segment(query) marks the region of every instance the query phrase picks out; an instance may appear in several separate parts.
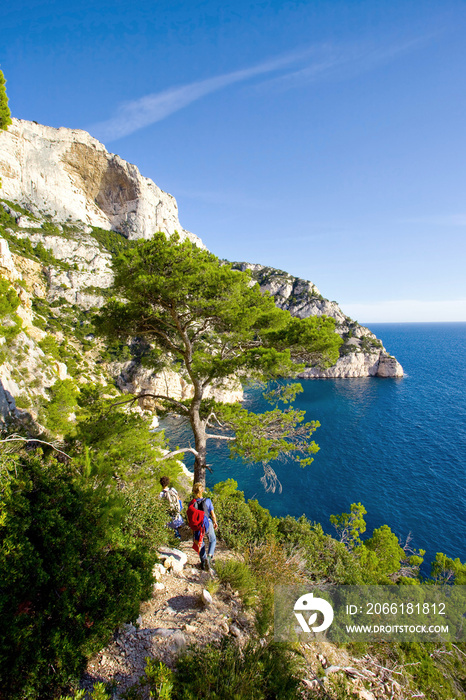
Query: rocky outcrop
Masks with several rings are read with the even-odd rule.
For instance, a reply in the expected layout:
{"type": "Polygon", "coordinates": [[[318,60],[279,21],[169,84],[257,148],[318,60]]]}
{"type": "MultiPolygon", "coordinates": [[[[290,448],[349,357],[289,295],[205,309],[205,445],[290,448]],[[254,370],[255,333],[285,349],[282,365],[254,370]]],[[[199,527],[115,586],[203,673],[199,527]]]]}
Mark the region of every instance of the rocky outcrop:
{"type": "MultiPolygon", "coordinates": [[[[109,373],[116,378],[117,385],[122,392],[136,395],[144,393],[170,397],[176,400],[181,401],[192,398],[194,393],[193,386],[178,372],[167,370],[157,373],[143,367],[135,362],[113,363],[109,366],[109,373]]],[[[229,403],[237,402],[243,400],[243,392],[241,384],[235,377],[224,382],[222,386],[210,387],[206,390],[206,397],[229,403]]],[[[139,406],[146,410],[154,410],[158,402],[150,397],[140,398],[139,406]]]]}
{"type": "Polygon", "coordinates": [[[376,376],[381,377],[403,377],[403,371],[402,367],[395,357],[386,355],[380,357],[378,368],[376,376]]]}
{"type": "MultiPolygon", "coordinates": [[[[182,238],[187,238],[202,246],[200,239],[182,228],[179,221],[177,204],[173,196],[164,192],[150,179],[142,176],[137,167],[108,152],[104,146],[85,131],[62,128],[57,129],[27,121],[14,119],[7,131],[0,131],[0,176],[2,180],[2,198],[19,203],[34,215],[47,215],[53,222],[80,221],[87,225],[117,231],[130,239],[149,238],[158,230],[170,235],[177,230],[182,238]]],[[[32,222],[19,220],[20,225],[28,226],[32,222]]]]}
{"type": "Polygon", "coordinates": [[[288,310],[292,315],[300,318],[325,315],[335,319],[337,331],[344,341],[340,349],[340,356],[336,364],[326,370],[316,366],[308,368],[299,376],[303,378],[341,378],[364,377],[403,377],[403,369],[399,362],[386,351],[381,341],[367,328],[359,324],[344,314],[336,302],[325,299],[313,283],[293,276],[283,271],[257,264],[243,263],[234,263],[235,268],[243,270],[249,269],[263,291],[267,291],[273,296],[278,307],[288,310]]]}
{"type": "Polygon", "coordinates": [[[6,240],[0,237],[0,275],[11,282],[21,279],[21,273],[16,269],[14,260],[7,242],[6,240]]]}
{"type": "Polygon", "coordinates": [[[299,375],[299,377],[308,379],[317,378],[344,378],[367,377],[403,377],[403,371],[401,366],[394,357],[382,355],[382,352],[368,353],[361,352],[359,353],[351,353],[345,356],[340,357],[335,365],[327,369],[323,369],[315,367],[308,368],[299,375]]]}

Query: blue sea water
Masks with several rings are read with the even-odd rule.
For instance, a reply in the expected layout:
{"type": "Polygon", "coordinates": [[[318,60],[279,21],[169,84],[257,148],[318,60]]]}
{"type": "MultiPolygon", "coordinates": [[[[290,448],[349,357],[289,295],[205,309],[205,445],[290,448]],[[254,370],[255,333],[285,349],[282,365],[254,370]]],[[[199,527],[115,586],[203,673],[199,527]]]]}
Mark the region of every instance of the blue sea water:
{"type": "MultiPolygon", "coordinates": [[[[361,502],[366,508],[367,535],[386,522],[403,542],[411,534],[411,546],[426,550],[425,562],[431,562],[439,550],[451,557],[466,561],[466,477],[466,323],[418,323],[414,324],[370,324],[371,329],[403,366],[406,376],[401,379],[369,378],[301,381],[304,391],[298,398],[295,407],[306,410],[308,420],[318,420],[322,425],[313,435],[320,448],[312,464],[304,469],[289,461],[276,461],[273,466],[283,487],[282,493],[266,493],[260,481],[262,466],[246,467],[238,460],[230,461],[225,443],[211,444],[208,459],[214,471],[207,478],[208,486],[232,476],[248,498],[255,497],[275,515],[306,516],[322,525],[327,532],[333,533],[329,520],[330,515],[348,511],[352,502],[361,502]]],[[[246,392],[245,405],[249,410],[260,411],[271,409],[257,389],[246,392]]],[[[189,434],[174,421],[165,424],[173,444],[181,444],[189,434]]]]}

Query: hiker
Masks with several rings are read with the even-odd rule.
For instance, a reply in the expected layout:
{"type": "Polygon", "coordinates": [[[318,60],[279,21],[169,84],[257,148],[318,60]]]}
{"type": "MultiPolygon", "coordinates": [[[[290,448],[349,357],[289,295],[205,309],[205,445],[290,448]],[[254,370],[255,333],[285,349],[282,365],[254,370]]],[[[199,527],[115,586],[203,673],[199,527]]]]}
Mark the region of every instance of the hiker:
{"type": "Polygon", "coordinates": [[[188,522],[193,532],[193,548],[199,553],[201,562],[201,569],[208,571],[212,570],[212,562],[216,544],[216,539],[215,530],[218,526],[216,517],[211,499],[203,497],[204,485],[197,481],[193,486],[193,498],[188,507],[188,522]],[[207,536],[209,542],[207,553],[204,536],[207,536]]]}
{"type": "Polygon", "coordinates": [[[181,539],[179,528],[185,523],[181,515],[182,503],[177,491],[174,487],[169,487],[170,479],[166,476],[160,477],[160,483],[162,487],[162,491],[159,493],[160,498],[166,498],[170,505],[169,512],[172,517],[171,521],[166,526],[173,529],[176,538],[181,539]]]}

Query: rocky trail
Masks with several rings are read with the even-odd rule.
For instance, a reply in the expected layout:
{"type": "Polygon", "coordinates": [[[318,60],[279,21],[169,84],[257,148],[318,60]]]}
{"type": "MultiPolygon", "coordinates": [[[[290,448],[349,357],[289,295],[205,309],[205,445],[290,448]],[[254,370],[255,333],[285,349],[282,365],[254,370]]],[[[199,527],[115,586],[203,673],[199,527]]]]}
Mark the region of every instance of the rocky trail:
{"type": "MultiPolygon", "coordinates": [[[[244,610],[238,593],[218,583],[215,574],[202,571],[199,566],[199,557],[193,549],[190,538],[180,542],[176,550],[165,547],[159,550],[160,560],[166,564],[156,564],[154,568],[155,581],[152,597],[141,605],[139,618],[132,624],[125,624],[116,632],[111,643],[91,659],[82,680],[81,687],[90,691],[97,682],[109,683],[114,689],[113,697],[117,700],[143,676],[147,658],[156,659],[173,668],[178,654],[190,645],[203,646],[230,634],[239,644],[246,642],[253,630],[253,614],[244,610]]],[[[369,655],[357,660],[345,650],[326,642],[315,641],[300,647],[307,668],[302,681],[302,696],[330,697],[333,678],[343,676],[350,684],[350,697],[356,700],[406,700],[412,697],[426,697],[404,692],[399,683],[404,674],[402,666],[387,668],[369,655]]],[[[218,541],[215,556],[217,562],[233,558],[234,554],[218,541]]]]}
{"type": "MultiPolygon", "coordinates": [[[[154,567],[155,582],[151,599],[142,604],[139,617],[135,624],[125,624],[119,629],[111,643],[90,660],[81,686],[89,691],[97,682],[112,683],[117,688],[115,698],[121,697],[125,690],[135,684],[144,671],[147,657],[155,658],[172,667],[178,653],[191,644],[202,645],[219,640],[226,635],[232,635],[240,640],[247,637],[252,623],[252,617],[243,612],[239,595],[218,585],[213,574],[202,571],[199,567],[199,557],[192,547],[191,539],[180,542],[178,549],[160,548],[160,560],[167,559],[166,568],[160,563],[154,567]]],[[[231,552],[218,542],[214,561],[224,560],[233,557],[231,552]]]]}

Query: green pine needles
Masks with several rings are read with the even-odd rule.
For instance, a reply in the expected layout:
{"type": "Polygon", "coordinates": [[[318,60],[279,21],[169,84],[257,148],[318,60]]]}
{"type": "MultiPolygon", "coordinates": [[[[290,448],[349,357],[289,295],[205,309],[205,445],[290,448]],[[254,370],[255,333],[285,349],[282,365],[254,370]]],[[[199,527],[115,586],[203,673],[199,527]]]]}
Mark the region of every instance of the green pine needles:
{"type": "Polygon", "coordinates": [[[12,123],[10,110],[8,106],[8,99],[5,87],[6,81],[3,73],[0,69],[0,129],[6,130],[8,126],[12,123]]]}
{"type": "Polygon", "coordinates": [[[249,463],[263,463],[267,488],[275,486],[274,473],[268,462],[282,454],[293,456],[302,467],[309,464],[318,448],[310,438],[318,426],[317,422],[304,423],[304,413],[289,406],[283,411],[276,408],[259,416],[250,413],[239,404],[228,404],[221,400],[221,391],[229,390],[232,380],[246,384],[256,381],[262,383],[275,382],[277,386],[267,395],[272,404],[283,401],[288,405],[301,387],[289,388],[286,382],[305,367],[317,364],[328,367],[337,360],[341,339],[335,331],[335,320],[324,316],[300,319],[277,307],[269,294],[263,294],[248,272],[240,272],[189,241],[181,242],[176,234],[168,240],[162,232],[120,254],[115,263],[114,297],[102,309],[96,321],[97,329],[110,340],[137,337],[146,343],[149,354],[142,360],[154,371],[160,371],[163,361],[177,369],[192,388],[192,398],[182,401],[165,394],[149,395],[163,408],[182,417],[191,427],[195,445],[178,449],[177,453],[189,451],[195,455],[194,479],[204,483],[208,440],[229,442],[232,455],[238,455],[249,463]]]}

